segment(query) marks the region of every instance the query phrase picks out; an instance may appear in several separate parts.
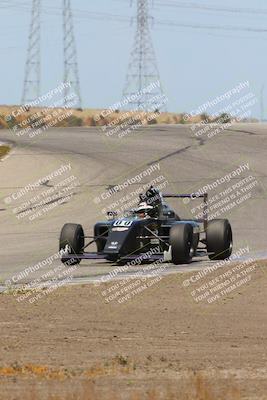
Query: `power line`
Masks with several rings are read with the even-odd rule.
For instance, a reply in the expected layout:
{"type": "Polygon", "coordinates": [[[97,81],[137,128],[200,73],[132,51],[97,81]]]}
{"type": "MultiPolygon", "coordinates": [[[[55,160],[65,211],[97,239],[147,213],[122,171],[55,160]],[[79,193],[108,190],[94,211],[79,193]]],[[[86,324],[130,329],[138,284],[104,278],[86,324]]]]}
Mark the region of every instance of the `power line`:
{"type": "Polygon", "coordinates": [[[188,9],[192,9],[204,11],[224,12],[228,13],[249,14],[253,14],[260,15],[267,14],[267,9],[244,8],[231,7],[219,6],[213,6],[205,4],[192,3],[184,2],[164,1],[164,3],[157,1],[155,1],[155,5],[161,6],[172,7],[188,9]]]}
{"type": "MultiPolygon", "coordinates": [[[[72,8],[72,14],[73,18],[82,19],[90,19],[110,21],[117,21],[129,23],[132,19],[128,16],[116,14],[101,12],[96,12],[85,10],[72,8]]],[[[29,12],[30,8],[28,3],[15,3],[13,4],[7,3],[8,5],[1,7],[0,8],[9,9],[13,9],[16,11],[24,11],[29,12]]],[[[57,16],[62,14],[62,8],[53,6],[47,6],[42,10],[42,14],[57,16]]]]}
{"type": "Polygon", "coordinates": [[[216,30],[231,31],[246,32],[263,33],[267,33],[267,29],[263,28],[244,27],[240,26],[241,27],[226,25],[227,26],[213,25],[208,25],[194,24],[178,22],[171,21],[165,20],[167,21],[161,20],[157,20],[156,19],[155,24],[160,25],[164,25],[170,27],[170,26],[175,27],[179,27],[197,29],[204,30],[216,30]]]}
{"type": "MultiPolygon", "coordinates": [[[[173,21],[157,19],[158,18],[153,18],[154,23],[158,25],[164,26],[177,27],[207,30],[230,31],[248,32],[259,33],[266,33],[267,31],[265,28],[257,28],[246,26],[230,26],[198,24],[185,23],[173,21]]],[[[77,9],[72,9],[73,18],[80,20],[82,19],[99,20],[103,20],[107,22],[124,22],[128,23],[132,20],[130,17],[123,15],[107,13],[97,12],[91,12],[87,10],[77,9]]],[[[195,3],[164,3],[156,2],[155,4],[159,5],[168,6],[168,4],[172,6],[179,7],[189,8],[196,7],[205,10],[209,7],[204,5],[199,5],[195,3]]],[[[250,12],[254,11],[256,13],[263,14],[267,14],[267,10],[248,9],[226,8],[217,8],[210,6],[209,8],[215,11],[216,10],[234,12],[250,12]]],[[[45,8],[42,12],[48,15],[56,15],[62,11],[59,7],[50,7],[45,8]]],[[[28,11],[24,7],[23,10],[28,11]]]]}

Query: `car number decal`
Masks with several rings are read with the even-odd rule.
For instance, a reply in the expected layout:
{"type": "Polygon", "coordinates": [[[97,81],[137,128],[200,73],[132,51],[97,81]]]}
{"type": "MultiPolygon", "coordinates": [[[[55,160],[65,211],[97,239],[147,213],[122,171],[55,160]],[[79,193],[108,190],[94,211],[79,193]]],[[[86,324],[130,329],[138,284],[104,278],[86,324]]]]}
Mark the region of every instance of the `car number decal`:
{"type": "Polygon", "coordinates": [[[113,225],[113,226],[128,227],[132,225],[133,221],[129,220],[125,220],[121,219],[122,220],[116,220],[113,225]]]}

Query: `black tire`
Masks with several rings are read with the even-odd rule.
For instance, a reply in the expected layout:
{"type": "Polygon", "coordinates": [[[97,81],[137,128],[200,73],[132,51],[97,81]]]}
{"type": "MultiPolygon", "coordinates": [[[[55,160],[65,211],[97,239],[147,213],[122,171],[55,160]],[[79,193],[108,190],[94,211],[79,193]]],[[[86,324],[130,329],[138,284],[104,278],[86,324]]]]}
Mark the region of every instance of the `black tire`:
{"type": "Polygon", "coordinates": [[[216,220],[212,220],[208,222],[207,233],[206,231],[207,237],[207,249],[208,253],[214,253],[209,255],[210,260],[223,260],[229,258],[232,252],[233,241],[232,238],[232,229],[230,224],[227,219],[218,219],[216,220]]]}
{"type": "MultiPolygon", "coordinates": [[[[63,227],[61,231],[59,243],[59,250],[63,250],[66,249],[66,246],[69,246],[70,252],[72,254],[81,254],[83,250],[82,250],[84,246],[84,232],[82,226],[78,224],[67,223],[63,227]]],[[[70,259],[72,260],[66,259],[65,260],[63,256],[61,260],[64,263],[68,263],[68,265],[72,265],[79,264],[80,260],[76,258],[70,259]]]]}
{"type": "Polygon", "coordinates": [[[194,253],[193,244],[193,229],[192,225],[188,224],[174,224],[170,230],[170,241],[172,258],[172,262],[176,265],[183,263],[189,263],[191,260],[194,253]]]}

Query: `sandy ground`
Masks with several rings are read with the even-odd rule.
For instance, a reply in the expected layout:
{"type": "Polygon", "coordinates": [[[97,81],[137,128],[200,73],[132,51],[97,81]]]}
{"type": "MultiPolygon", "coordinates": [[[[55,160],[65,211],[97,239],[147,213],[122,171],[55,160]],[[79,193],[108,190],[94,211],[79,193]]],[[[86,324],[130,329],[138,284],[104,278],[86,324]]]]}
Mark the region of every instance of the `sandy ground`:
{"type": "Polygon", "coordinates": [[[204,293],[203,286],[215,287],[215,282],[225,282],[227,270],[233,271],[232,265],[211,273],[193,284],[196,274],[175,275],[149,279],[139,285],[148,287],[140,291],[132,289],[132,298],[120,304],[116,296],[111,300],[111,294],[137,281],[114,281],[97,286],[91,285],[63,287],[49,294],[42,292],[42,298],[30,303],[26,293],[1,294],[0,312],[1,340],[0,371],[0,399],[181,399],[200,399],[204,400],[219,399],[267,399],[267,343],[266,292],[267,288],[265,262],[247,265],[242,279],[250,277],[239,286],[211,302],[195,294],[204,293]],[[192,277],[189,287],[183,282],[192,277]]]}

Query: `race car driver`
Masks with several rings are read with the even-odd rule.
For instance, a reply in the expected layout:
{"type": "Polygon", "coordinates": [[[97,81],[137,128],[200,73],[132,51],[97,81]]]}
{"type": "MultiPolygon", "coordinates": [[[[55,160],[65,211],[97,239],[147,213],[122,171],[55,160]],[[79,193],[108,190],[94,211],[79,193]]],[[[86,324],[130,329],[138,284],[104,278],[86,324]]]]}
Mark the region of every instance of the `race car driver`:
{"type": "Polygon", "coordinates": [[[157,189],[152,186],[146,191],[145,195],[144,193],[139,195],[140,201],[137,209],[136,212],[144,218],[147,216],[153,218],[158,217],[162,204],[162,196],[158,189],[157,189]]]}

